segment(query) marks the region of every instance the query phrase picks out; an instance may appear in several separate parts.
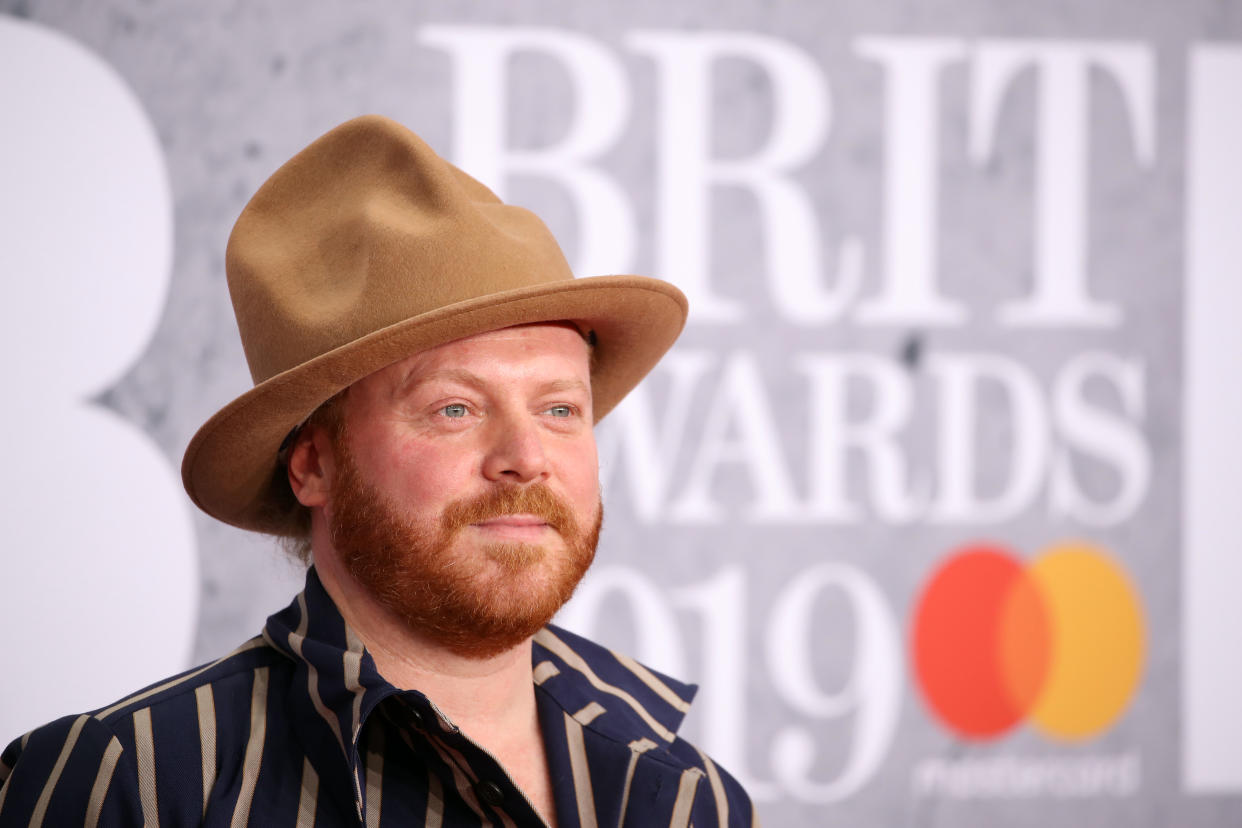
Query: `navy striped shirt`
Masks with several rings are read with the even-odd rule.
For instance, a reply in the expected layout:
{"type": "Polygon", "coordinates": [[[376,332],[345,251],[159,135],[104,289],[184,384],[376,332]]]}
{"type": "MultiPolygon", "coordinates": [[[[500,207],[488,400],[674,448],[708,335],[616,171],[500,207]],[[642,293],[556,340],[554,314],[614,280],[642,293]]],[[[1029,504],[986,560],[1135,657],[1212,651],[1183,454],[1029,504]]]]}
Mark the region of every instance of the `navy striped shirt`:
{"type": "MultiPolygon", "coordinates": [[[[381,677],[359,639],[346,624],[312,568],[305,589],[287,609],[269,618],[263,633],[224,658],[145,689],[103,710],[53,721],[12,743],[0,757],[0,826],[240,825],[273,826],[541,826],[542,820],[497,761],[450,723],[422,693],[398,690],[381,677]]],[[[532,676],[560,826],[751,826],[757,824],[749,799],[738,783],[696,748],[675,735],[695,690],[565,631],[549,626],[534,637],[532,676]]]]}

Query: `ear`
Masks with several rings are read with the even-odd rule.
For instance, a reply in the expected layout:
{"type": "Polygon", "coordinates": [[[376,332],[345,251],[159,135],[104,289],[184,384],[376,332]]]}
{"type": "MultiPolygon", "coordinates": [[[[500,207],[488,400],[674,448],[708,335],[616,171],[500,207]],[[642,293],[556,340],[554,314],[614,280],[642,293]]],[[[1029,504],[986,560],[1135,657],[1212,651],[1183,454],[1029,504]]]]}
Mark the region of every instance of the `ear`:
{"type": "Polygon", "coordinates": [[[289,483],[297,500],[306,507],[322,507],[328,502],[335,473],[335,461],[331,440],[326,429],[310,423],[298,434],[290,451],[287,466],[289,483]]]}

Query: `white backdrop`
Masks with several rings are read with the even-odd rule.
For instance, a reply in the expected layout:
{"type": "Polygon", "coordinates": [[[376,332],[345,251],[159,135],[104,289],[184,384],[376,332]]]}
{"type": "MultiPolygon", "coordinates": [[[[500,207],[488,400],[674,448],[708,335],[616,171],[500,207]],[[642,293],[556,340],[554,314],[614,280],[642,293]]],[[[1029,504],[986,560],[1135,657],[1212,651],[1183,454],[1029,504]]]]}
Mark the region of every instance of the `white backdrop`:
{"type": "Polygon", "coordinates": [[[1242,4],[1235,2],[871,3],[731,2],[322,4],[0,1],[0,273],[4,277],[7,456],[0,591],[8,609],[0,684],[0,726],[11,737],[57,714],[100,705],[130,688],[232,649],[297,590],[301,575],[264,539],[231,530],[191,510],[175,477],[185,443],[205,418],[249,385],[223,278],[224,239],[242,204],[281,161],[337,122],[371,110],[402,120],[461,166],[550,221],[580,275],[638,272],[675,281],[692,299],[692,323],[672,355],[600,428],[607,522],[598,565],[561,620],[703,687],[688,732],[749,786],[767,825],[1232,825],[1242,817],[1242,653],[1234,641],[1242,567],[1232,493],[1242,454],[1239,382],[1242,237],[1242,4]]]}

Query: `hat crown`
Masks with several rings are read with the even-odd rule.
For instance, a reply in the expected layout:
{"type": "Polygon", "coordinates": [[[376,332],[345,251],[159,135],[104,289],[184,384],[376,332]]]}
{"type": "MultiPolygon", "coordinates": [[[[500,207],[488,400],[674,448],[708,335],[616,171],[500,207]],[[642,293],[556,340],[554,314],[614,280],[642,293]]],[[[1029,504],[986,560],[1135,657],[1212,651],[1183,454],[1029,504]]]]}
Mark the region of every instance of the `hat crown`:
{"type": "Polygon", "coordinates": [[[504,204],[486,187],[437,155],[426,143],[400,124],[377,115],[349,121],[320,138],[277,170],[248,203],[233,229],[225,259],[229,288],[247,361],[255,384],[392,325],[466,301],[538,285],[572,279],[572,273],[556,241],[540,219],[523,208],[504,204]]]}

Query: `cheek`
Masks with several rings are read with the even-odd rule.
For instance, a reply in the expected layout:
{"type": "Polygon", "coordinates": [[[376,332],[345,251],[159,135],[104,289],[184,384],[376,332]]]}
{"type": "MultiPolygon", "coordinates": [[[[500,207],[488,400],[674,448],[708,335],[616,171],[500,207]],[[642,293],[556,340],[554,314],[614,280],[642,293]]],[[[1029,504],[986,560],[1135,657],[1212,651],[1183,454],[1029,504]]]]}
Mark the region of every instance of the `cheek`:
{"type": "Polygon", "coordinates": [[[389,451],[373,457],[376,484],[392,498],[401,500],[407,508],[416,511],[435,511],[445,502],[460,496],[462,487],[470,480],[471,462],[467,453],[428,446],[427,444],[409,441],[390,444],[389,451]]]}
{"type": "Polygon", "coordinates": [[[599,478],[598,457],[594,441],[590,439],[569,447],[562,460],[562,477],[570,496],[580,508],[593,509],[597,504],[599,497],[599,478]]]}

